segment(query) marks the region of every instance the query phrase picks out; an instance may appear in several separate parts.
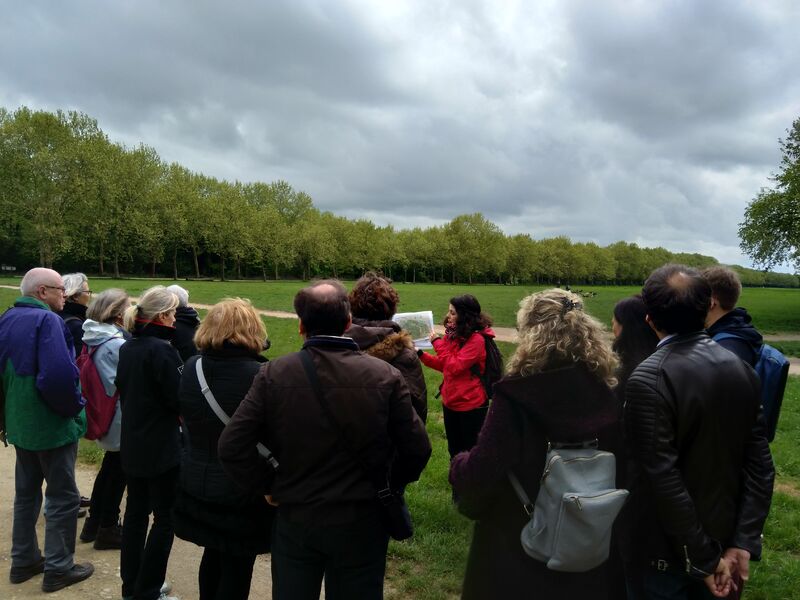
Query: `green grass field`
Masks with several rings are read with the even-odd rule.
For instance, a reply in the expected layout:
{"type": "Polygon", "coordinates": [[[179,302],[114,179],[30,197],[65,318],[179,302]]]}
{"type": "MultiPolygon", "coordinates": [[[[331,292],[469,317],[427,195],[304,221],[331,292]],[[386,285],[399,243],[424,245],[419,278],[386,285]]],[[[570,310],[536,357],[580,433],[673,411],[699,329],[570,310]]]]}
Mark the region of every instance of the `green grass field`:
{"type": "MultiPolygon", "coordinates": [[[[441,379],[440,373],[424,368],[429,393],[429,419],[427,427],[433,447],[433,456],[419,482],[408,487],[408,500],[415,522],[415,537],[405,543],[391,542],[387,584],[387,598],[458,598],[473,526],[452,507],[447,479],[449,464],[440,403],[433,398],[441,379]]],[[[800,599],[800,480],[800,377],[790,377],[777,436],[772,448],[778,476],[772,510],[766,526],[763,561],[753,566],[746,597],[753,600],[800,599]]],[[[451,296],[466,292],[475,294],[499,325],[511,326],[518,300],[535,289],[509,286],[400,285],[401,310],[433,309],[437,320],[441,317],[451,296]]],[[[290,310],[292,297],[302,284],[298,282],[236,282],[223,284],[216,282],[179,282],[190,291],[192,301],[210,304],[226,296],[248,296],[258,308],[290,310]]],[[[800,290],[745,289],[741,303],[750,309],[756,325],[764,332],[800,332],[800,290]]],[[[271,359],[298,349],[301,344],[295,320],[264,318],[273,347],[266,353],[271,359]]],[[[597,287],[597,297],[586,299],[587,310],[607,324],[616,300],[638,291],[631,287],[597,287]]],[[[153,281],[133,280],[113,281],[91,280],[91,288],[96,291],[111,287],[123,287],[134,295],[153,285],[153,281]]],[[[93,443],[83,440],[80,449],[81,460],[98,463],[102,456],[93,443]]],[[[0,309],[10,306],[17,294],[14,290],[0,289],[0,309]]],[[[785,352],[800,354],[800,342],[779,342],[785,352]]],[[[513,352],[513,344],[500,344],[504,355],[513,352]]],[[[19,279],[0,279],[0,283],[18,285],[19,279]]]]}
{"type": "MultiPolygon", "coordinates": [[[[400,311],[433,310],[435,321],[440,321],[447,310],[449,299],[457,294],[470,293],[478,298],[484,310],[492,316],[496,325],[513,328],[519,301],[527,295],[546,287],[485,285],[404,284],[399,282],[396,286],[400,296],[400,311]]],[[[293,295],[305,284],[299,281],[235,282],[178,281],[177,283],[189,290],[191,302],[212,304],[227,296],[238,296],[248,298],[259,308],[292,312],[293,295]]],[[[739,305],[748,308],[758,329],[764,333],[800,332],[800,290],[768,288],[744,288],[739,305]]],[[[583,292],[595,292],[596,296],[585,298],[586,310],[604,323],[609,324],[615,303],[620,299],[638,292],[640,288],[628,286],[585,286],[583,292]]],[[[91,290],[98,291],[111,287],[122,287],[135,296],[156,283],[168,285],[176,282],[170,280],[127,279],[123,280],[90,279],[91,290]]],[[[15,295],[9,290],[0,290],[0,306],[7,306],[15,295]]],[[[0,278],[0,284],[19,286],[19,278],[0,278]]],[[[345,282],[348,287],[353,283],[345,282]]]]}

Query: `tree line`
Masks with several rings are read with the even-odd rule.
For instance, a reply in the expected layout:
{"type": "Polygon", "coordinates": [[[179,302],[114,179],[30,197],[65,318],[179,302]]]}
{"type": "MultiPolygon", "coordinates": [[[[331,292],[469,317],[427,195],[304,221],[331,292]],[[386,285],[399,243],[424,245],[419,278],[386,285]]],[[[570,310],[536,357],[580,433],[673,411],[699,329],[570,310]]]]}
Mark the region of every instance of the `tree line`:
{"type": "MultiPolygon", "coordinates": [[[[264,278],[332,276],[355,277],[367,270],[380,270],[397,280],[461,282],[596,284],[640,284],[653,269],[671,260],[699,267],[717,264],[715,257],[642,247],[622,241],[603,247],[591,242],[577,243],[564,236],[537,240],[526,234],[507,235],[480,213],[460,215],[441,226],[400,230],[361,219],[350,220],[315,207],[311,197],[284,181],[244,183],[220,180],[162,160],[154,149],[144,145],[129,147],[110,141],[92,118],[82,113],[34,111],[24,107],[13,112],[0,108],[0,262],[23,268],[38,265],[121,277],[122,273],[173,277],[264,278]]],[[[744,284],[799,287],[797,276],[740,269],[744,284]]]]}

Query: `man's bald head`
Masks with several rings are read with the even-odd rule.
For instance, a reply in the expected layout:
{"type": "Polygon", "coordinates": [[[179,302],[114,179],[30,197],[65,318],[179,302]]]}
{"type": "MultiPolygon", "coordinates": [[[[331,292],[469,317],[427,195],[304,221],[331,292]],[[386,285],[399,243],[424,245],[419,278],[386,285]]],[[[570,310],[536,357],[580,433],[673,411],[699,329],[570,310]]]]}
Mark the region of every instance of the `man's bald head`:
{"type": "Polygon", "coordinates": [[[668,334],[693,332],[704,329],[706,315],[710,307],[711,289],[708,283],[698,271],[684,265],[668,264],[654,271],[648,278],[642,290],[642,298],[646,306],[648,314],[653,324],[658,330],[668,334]]]}
{"type": "Polygon", "coordinates": [[[294,307],[307,336],[322,335],[330,335],[341,336],[347,328],[350,322],[350,306],[345,288],[338,280],[322,280],[298,291],[294,299],[294,307]]]}
{"type": "Polygon", "coordinates": [[[65,299],[63,281],[61,275],[57,272],[51,269],[43,268],[33,268],[26,273],[23,278],[20,285],[21,295],[35,298],[47,304],[53,311],[58,312],[63,309],[65,299]]]}

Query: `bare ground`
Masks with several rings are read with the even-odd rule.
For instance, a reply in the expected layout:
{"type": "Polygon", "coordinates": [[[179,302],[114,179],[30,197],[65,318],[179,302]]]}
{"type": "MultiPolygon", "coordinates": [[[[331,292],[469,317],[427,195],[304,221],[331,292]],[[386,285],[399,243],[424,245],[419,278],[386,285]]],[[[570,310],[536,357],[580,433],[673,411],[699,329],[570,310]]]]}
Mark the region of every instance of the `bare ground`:
{"type": "MultiPolygon", "coordinates": [[[[13,511],[15,453],[12,447],[5,448],[0,443],[0,599],[9,600],[41,599],[44,595],[41,590],[42,574],[22,584],[12,585],[8,579],[11,564],[10,557],[12,515],[13,511]]],[[[95,567],[95,574],[85,581],[48,595],[52,600],[85,600],[89,598],[108,600],[119,599],[121,595],[121,581],[119,577],[119,551],[98,551],[93,549],[92,544],[83,544],[78,539],[75,556],[76,562],[91,561],[95,567]]],[[[171,552],[166,579],[173,584],[172,594],[184,600],[198,599],[197,574],[202,553],[202,549],[192,544],[176,538],[171,552]]],[[[250,596],[252,600],[268,600],[271,596],[271,582],[269,556],[259,556],[256,562],[250,596]]],[[[96,469],[92,466],[77,464],[76,477],[81,494],[88,496],[91,491],[96,469]]],[[[44,542],[44,518],[40,516],[37,526],[38,538],[41,546],[44,542]]],[[[83,519],[78,520],[78,534],[83,523],[83,519]]]]}

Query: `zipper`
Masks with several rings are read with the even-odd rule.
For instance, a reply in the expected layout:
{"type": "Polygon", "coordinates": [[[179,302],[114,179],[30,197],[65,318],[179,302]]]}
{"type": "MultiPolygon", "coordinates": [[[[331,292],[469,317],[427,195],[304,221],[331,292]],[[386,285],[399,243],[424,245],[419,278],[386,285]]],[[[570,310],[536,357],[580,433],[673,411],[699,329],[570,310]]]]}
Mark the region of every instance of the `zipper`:
{"type": "Polygon", "coordinates": [[[688,554],[688,550],[686,545],[683,546],[685,557],[685,564],[686,572],[687,574],[691,574],[691,562],[688,554]]]}

